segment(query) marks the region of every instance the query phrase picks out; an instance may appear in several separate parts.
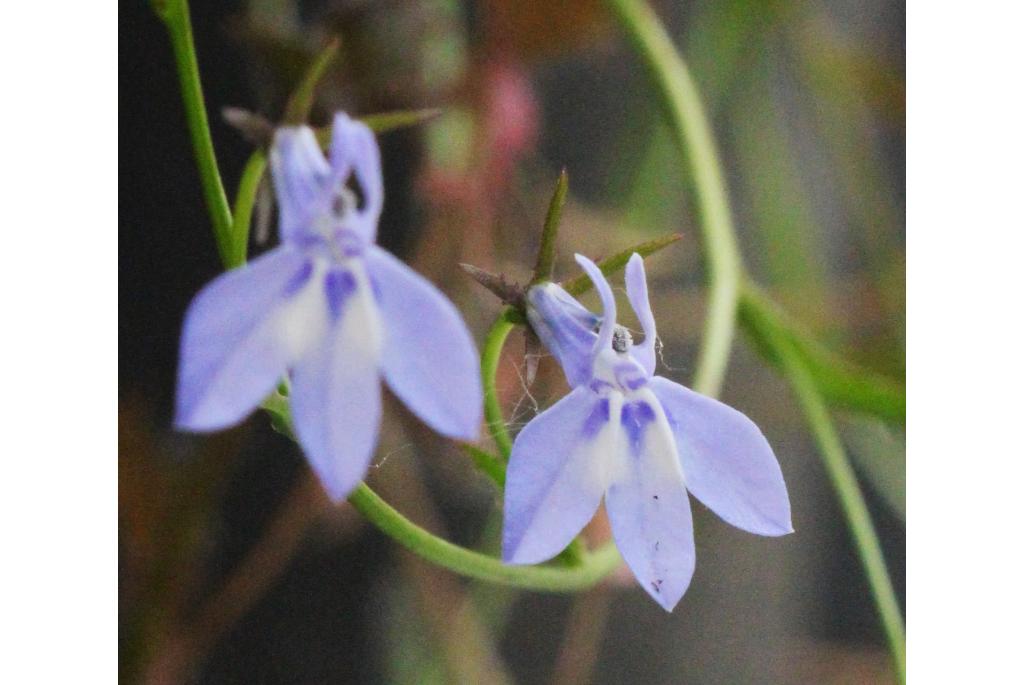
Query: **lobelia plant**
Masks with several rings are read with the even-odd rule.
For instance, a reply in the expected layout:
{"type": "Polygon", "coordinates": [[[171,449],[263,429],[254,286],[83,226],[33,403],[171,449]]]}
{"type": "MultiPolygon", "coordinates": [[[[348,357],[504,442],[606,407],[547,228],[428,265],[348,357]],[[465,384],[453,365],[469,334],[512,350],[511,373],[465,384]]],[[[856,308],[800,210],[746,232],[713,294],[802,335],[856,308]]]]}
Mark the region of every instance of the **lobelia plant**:
{"type": "Polygon", "coordinates": [[[582,255],[575,255],[597,289],[604,307],[603,318],[592,314],[556,283],[531,286],[526,295],[529,322],[564,370],[572,392],[529,422],[514,440],[506,483],[503,558],[509,563],[530,564],[546,561],[564,549],[595,514],[603,496],[616,544],[641,586],[665,609],[671,611],[687,589],[695,567],[695,551],[688,491],[731,524],[755,534],[774,536],[792,533],[789,499],[778,462],[763,435],[747,417],[725,405],[654,374],[657,336],[641,255],[633,254],[626,267],[627,296],[640,322],[645,339],[634,345],[629,331],[616,323],[616,299],[597,265],[582,255]]]}
{"type": "MultiPolygon", "coordinates": [[[[478,436],[483,398],[474,342],[453,305],[427,281],[373,243],[384,199],[379,154],[371,129],[342,112],[334,116],[329,160],[321,152],[313,129],[302,125],[278,128],[269,155],[279,213],[280,245],[244,266],[221,275],[202,290],[188,307],[182,335],[176,425],[190,431],[216,431],[236,424],[257,408],[285,376],[295,435],[329,496],[337,502],[347,497],[365,476],[377,442],[381,407],[380,376],[418,416],[445,436],[470,441],[478,436]],[[431,326],[432,336],[417,335],[424,322],[431,326]]],[[[634,347],[626,330],[616,324],[615,298],[596,264],[581,256],[576,257],[599,291],[605,310],[598,335],[591,330],[598,319],[555,283],[533,286],[527,294],[529,322],[565,368],[574,392],[526,426],[514,442],[505,494],[504,562],[534,565],[552,558],[568,546],[592,516],[605,493],[617,545],[641,584],[664,608],[671,610],[684,593],[694,570],[694,544],[686,487],[736,526],[769,536],[790,532],[788,499],[777,462],[760,432],[741,414],[653,374],[656,333],[640,254],[633,254],[626,268],[628,293],[643,326],[645,341],[634,347]]]]}
{"type": "Polygon", "coordinates": [[[463,441],[477,438],[481,416],[482,389],[475,345],[455,307],[431,284],[374,243],[383,197],[379,152],[372,131],[341,112],[334,117],[329,163],[321,152],[312,129],[304,126],[278,128],[269,156],[280,214],[280,245],[245,266],[225,273],[203,289],[188,308],[182,337],[176,422],[180,428],[197,431],[219,430],[235,424],[260,405],[289,369],[291,413],[298,440],[330,497],[343,500],[364,477],[375,450],[381,414],[380,376],[411,410],[440,433],[463,441]],[[424,324],[431,328],[430,337],[419,334],[424,324]]]}
{"type": "MultiPolygon", "coordinates": [[[[901,386],[833,355],[792,321],[746,275],[736,242],[722,170],[694,80],[655,14],[643,0],[604,0],[648,70],[680,153],[689,161],[708,271],[708,313],[692,391],[654,374],[656,332],[641,261],[679,237],[658,238],[595,263],[577,258],[587,274],[559,285],[549,283],[559,212],[566,190],[564,175],[552,202],[531,287],[525,293],[496,276],[481,280],[509,303],[487,334],[478,368],[473,340],[455,309],[431,284],[373,243],[383,200],[379,155],[372,132],[422,121],[424,112],[383,113],[357,122],[342,113],[335,117],[329,157],[324,159],[313,130],[301,125],[336,45],[321,56],[292,96],[285,127],[276,130],[269,157],[280,213],[281,246],[212,281],[191,304],[184,326],[176,419],[181,428],[209,432],[235,424],[262,403],[280,429],[295,436],[331,498],[347,500],[380,530],[428,561],[473,578],[532,590],[581,591],[608,576],[621,562],[613,542],[592,550],[574,538],[605,496],[615,540],[642,587],[668,610],[685,592],[693,570],[694,546],[687,490],[732,524],[755,533],[777,536],[791,531],[788,497],[777,461],[760,432],[745,416],[712,399],[724,378],[737,321],[790,384],[816,441],[847,520],[886,632],[899,679],[906,680],[903,620],[863,496],[831,421],[829,403],[895,422],[905,421],[905,394],[901,386]],[[446,436],[471,441],[478,433],[481,407],[498,454],[464,442],[462,447],[505,494],[506,510],[502,560],[450,543],[411,522],[362,482],[379,431],[381,376],[418,417],[446,436]],[[526,426],[513,442],[507,432],[496,388],[497,365],[510,330],[527,322],[560,362],[573,391],[526,426]],[[626,330],[616,325],[614,298],[604,276],[627,266],[627,292],[645,334],[634,346],[626,330]],[[597,317],[573,299],[593,284],[600,292],[605,316],[597,317]],[[539,564],[566,547],[556,562],[539,564]]],[[[218,248],[228,269],[244,264],[250,216],[267,162],[263,149],[254,152],[244,172],[233,209],[226,199],[206,116],[186,0],[152,0],[173,45],[190,134],[218,248]]]]}

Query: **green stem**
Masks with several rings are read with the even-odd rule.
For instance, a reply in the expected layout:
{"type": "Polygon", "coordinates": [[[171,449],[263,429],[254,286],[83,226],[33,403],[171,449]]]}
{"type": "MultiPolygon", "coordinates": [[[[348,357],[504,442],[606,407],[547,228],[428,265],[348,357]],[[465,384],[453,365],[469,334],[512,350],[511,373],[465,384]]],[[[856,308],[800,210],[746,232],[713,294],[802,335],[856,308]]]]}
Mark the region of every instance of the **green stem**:
{"type": "Polygon", "coordinates": [[[497,372],[503,346],[515,324],[513,320],[513,310],[507,308],[499,316],[491,328],[486,337],[481,360],[484,396],[484,414],[488,429],[506,463],[509,459],[512,447],[512,441],[507,431],[496,386],[497,372]]]}
{"type": "Polygon", "coordinates": [[[689,162],[702,220],[701,227],[709,274],[709,305],[693,387],[706,395],[717,395],[725,375],[734,334],[742,271],[742,262],[734,233],[726,187],[712,133],[693,77],[655,13],[643,0],[606,0],[648,70],[669,120],[670,128],[680,152],[689,162]]]}
{"type": "Polygon", "coordinates": [[[578,566],[520,566],[506,565],[499,559],[463,548],[439,538],[408,520],[363,483],[350,495],[349,501],[360,513],[384,533],[426,560],[466,576],[494,583],[541,591],[564,592],[578,591],[592,586],[617,568],[621,559],[613,542],[606,543],[601,549],[585,556],[578,566]]]}
{"type": "Polygon", "coordinates": [[[476,466],[495,483],[498,487],[503,489],[505,484],[506,470],[505,461],[487,451],[477,447],[469,443],[460,443],[460,447],[466,454],[472,458],[476,466]]]}
{"type": "Polygon", "coordinates": [[[267,164],[266,153],[258,150],[252,154],[243,170],[236,196],[233,215],[232,228],[232,239],[231,243],[233,247],[229,262],[226,266],[230,268],[241,265],[245,262],[251,223],[251,218],[258,192],[267,164]]]}
{"type": "MultiPolygon", "coordinates": [[[[604,546],[592,553],[587,552],[579,540],[572,542],[551,566],[516,566],[504,564],[500,559],[461,547],[436,536],[407,519],[362,482],[349,497],[349,501],[358,511],[381,531],[424,559],[460,574],[489,582],[535,590],[569,592],[584,589],[596,583],[615,569],[621,560],[613,541],[606,542],[604,546]]],[[[294,432],[287,398],[274,393],[263,403],[263,407],[270,415],[275,429],[294,440],[294,432]]],[[[504,476],[504,464],[500,464],[502,480],[504,476]]]]}
{"type": "Polygon", "coordinates": [[[771,339],[783,369],[797,397],[820,450],[824,464],[839,499],[872,592],[900,682],[906,683],[906,663],[904,627],[899,604],[887,570],[880,544],[854,471],[848,459],[824,401],[810,373],[794,347],[788,340],[776,336],[771,339]]]}
{"type": "Polygon", "coordinates": [[[187,123],[192,141],[204,194],[220,256],[225,264],[232,265],[238,250],[232,244],[232,214],[218,168],[206,111],[196,55],[187,0],[167,0],[153,3],[154,8],[167,27],[175,57],[187,123]]]}

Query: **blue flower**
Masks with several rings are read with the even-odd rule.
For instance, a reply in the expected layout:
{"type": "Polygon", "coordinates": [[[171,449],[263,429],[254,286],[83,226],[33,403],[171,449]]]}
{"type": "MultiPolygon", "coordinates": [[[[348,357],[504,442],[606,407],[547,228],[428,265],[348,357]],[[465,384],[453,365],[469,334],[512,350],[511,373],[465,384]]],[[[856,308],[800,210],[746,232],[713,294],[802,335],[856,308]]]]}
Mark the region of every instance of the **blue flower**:
{"type": "Polygon", "coordinates": [[[269,156],[280,213],[281,244],[243,267],[221,275],[197,294],[186,315],[181,347],[175,424],[192,431],[214,431],[241,422],[290,371],[292,413],[298,440],[331,498],[342,499],[364,478],[376,446],[381,414],[380,376],[411,410],[441,434],[468,441],[477,438],[481,416],[482,391],[475,345],[455,307],[430,283],[374,243],[383,199],[379,152],[371,129],[341,113],[335,116],[329,160],[324,157],[310,127],[279,128],[269,156]]]}
{"type": "Polygon", "coordinates": [[[792,532],[788,495],[777,460],[758,427],[739,411],[654,374],[656,329],[648,298],[642,258],[634,253],[626,268],[627,295],[643,329],[643,342],[634,345],[628,330],[616,324],[616,304],[611,288],[595,264],[581,255],[575,256],[599,291],[604,310],[603,319],[589,312],[561,287],[552,283],[535,286],[526,294],[530,323],[560,364],[573,391],[536,417],[516,437],[507,474],[502,558],[510,564],[533,564],[549,559],[565,548],[595,514],[603,496],[616,544],[641,586],[669,612],[687,590],[695,567],[695,549],[688,491],[732,525],[759,535],[777,536],[792,532]]]}

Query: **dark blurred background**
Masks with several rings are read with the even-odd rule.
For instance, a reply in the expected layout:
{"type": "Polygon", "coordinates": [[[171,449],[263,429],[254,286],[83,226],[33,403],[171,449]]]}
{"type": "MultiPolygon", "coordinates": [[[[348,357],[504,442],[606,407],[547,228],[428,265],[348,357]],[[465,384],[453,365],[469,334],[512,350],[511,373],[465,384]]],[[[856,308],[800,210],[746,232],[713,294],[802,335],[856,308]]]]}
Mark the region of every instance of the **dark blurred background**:
{"type": "MultiPolygon", "coordinates": [[[[721,398],[754,418],[772,442],[790,487],[796,534],[779,539],[756,538],[728,526],[694,501],[698,562],[692,586],[673,614],[666,614],[625,576],[579,596],[534,594],[471,583],[406,554],[346,506],[330,507],[310,480],[300,452],[258,413],[236,430],[203,438],[176,433],[170,428],[179,328],[188,301],[220,268],[189,141],[167,33],[144,1],[131,0],[120,7],[120,411],[120,658],[124,682],[171,683],[866,683],[893,680],[874,606],[833,492],[786,384],[739,337],[721,398]]],[[[563,276],[573,250],[596,258],[665,232],[681,231],[684,240],[647,261],[664,348],[663,374],[687,384],[691,377],[705,302],[698,233],[685,172],[639,64],[598,2],[255,0],[192,3],[193,24],[213,135],[229,196],[252,147],[218,115],[223,106],[245,107],[275,120],[303,70],[330,37],[341,37],[341,57],[322,84],[312,121],[323,124],[335,108],[358,114],[437,106],[445,113],[429,123],[380,136],[387,196],[379,240],[450,294],[480,341],[499,304],[452,268],[458,261],[527,278],[555,176],[565,166],[572,186],[559,243],[563,276]]],[[[655,4],[696,76],[718,139],[744,256],[759,282],[835,351],[901,381],[904,373],[904,6],[883,0],[706,0],[655,4]]],[[[500,523],[496,493],[463,456],[389,401],[371,483],[410,518],[462,544],[494,547],[500,523]]],[[[865,417],[839,415],[844,441],[858,465],[898,593],[905,594],[902,430],[865,417]],[[894,466],[886,472],[862,467],[881,450],[894,466]]],[[[550,359],[528,391],[522,380],[522,340],[511,339],[499,377],[509,421],[518,426],[565,391],[550,359]]]]}

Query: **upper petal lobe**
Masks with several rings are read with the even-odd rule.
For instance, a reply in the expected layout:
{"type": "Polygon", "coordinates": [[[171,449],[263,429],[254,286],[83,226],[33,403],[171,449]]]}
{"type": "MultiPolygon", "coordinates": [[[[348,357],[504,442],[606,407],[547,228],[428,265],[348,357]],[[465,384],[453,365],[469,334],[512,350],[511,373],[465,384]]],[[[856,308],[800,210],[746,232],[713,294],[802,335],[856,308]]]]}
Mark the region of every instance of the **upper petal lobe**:
{"type": "Polygon", "coordinates": [[[557,359],[565,374],[570,387],[576,387],[585,384],[591,379],[593,349],[598,337],[594,330],[599,318],[584,307],[559,285],[552,283],[543,283],[530,288],[527,293],[527,313],[531,325],[545,346],[557,359]]]}
{"type": "Polygon", "coordinates": [[[655,347],[657,336],[655,320],[650,305],[645,272],[642,257],[635,252],[627,263],[625,279],[627,295],[633,309],[637,316],[644,334],[644,340],[639,344],[632,347],[631,354],[641,365],[649,376],[653,373],[655,366],[655,347]]]}
{"type": "Polygon", "coordinates": [[[332,183],[332,173],[311,129],[307,126],[278,128],[270,154],[270,163],[277,201],[280,208],[279,227],[282,240],[288,242],[300,239],[309,228],[309,224],[314,215],[322,210],[332,183]]]}
{"type": "Polygon", "coordinates": [[[600,269],[593,261],[581,254],[576,254],[575,259],[588,275],[599,295],[603,306],[603,314],[597,340],[593,349],[594,354],[610,347],[617,320],[617,312],[615,298],[610,286],[600,269]]]}
{"type": "Polygon", "coordinates": [[[357,212],[359,219],[355,228],[361,233],[361,237],[368,243],[375,242],[377,223],[383,207],[384,193],[379,149],[373,133],[364,123],[352,119],[342,111],[335,115],[333,123],[330,155],[332,171],[338,183],[345,183],[350,173],[354,175],[363,196],[364,204],[357,212]]]}

